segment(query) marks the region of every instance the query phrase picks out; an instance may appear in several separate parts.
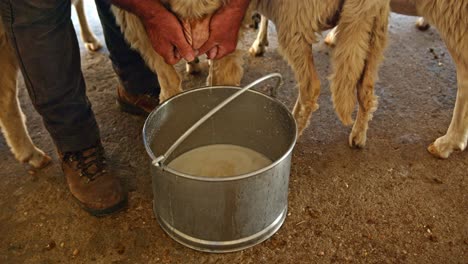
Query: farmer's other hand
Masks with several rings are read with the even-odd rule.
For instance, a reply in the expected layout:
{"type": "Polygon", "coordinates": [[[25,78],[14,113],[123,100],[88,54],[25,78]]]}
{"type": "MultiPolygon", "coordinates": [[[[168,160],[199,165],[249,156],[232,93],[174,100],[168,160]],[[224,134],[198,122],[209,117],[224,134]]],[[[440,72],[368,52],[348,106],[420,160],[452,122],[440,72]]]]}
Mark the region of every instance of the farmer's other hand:
{"type": "Polygon", "coordinates": [[[217,11],[212,17],[210,23],[210,33],[209,38],[199,50],[199,54],[207,53],[208,59],[219,59],[235,51],[237,46],[238,36],[239,30],[250,0],[231,0],[224,6],[217,11]]]}

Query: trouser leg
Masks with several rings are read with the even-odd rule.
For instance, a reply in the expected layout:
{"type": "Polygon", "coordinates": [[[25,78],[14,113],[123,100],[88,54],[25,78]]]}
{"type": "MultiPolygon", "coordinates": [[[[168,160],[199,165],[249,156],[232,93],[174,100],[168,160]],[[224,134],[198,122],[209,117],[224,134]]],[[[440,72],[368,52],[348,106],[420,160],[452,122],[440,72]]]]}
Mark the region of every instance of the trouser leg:
{"type": "Polygon", "coordinates": [[[100,139],[98,127],[89,101],[86,95],[86,90],[81,68],[79,48],[75,32],[70,18],[71,12],[71,4],[69,0],[1,0],[0,12],[8,35],[16,54],[22,72],[24,77],[27,89],[33,104],[42,117],[46,127],[53,139],[59,151],[64,152],[75,151],[87,148],[97,143],[100,139]]]}

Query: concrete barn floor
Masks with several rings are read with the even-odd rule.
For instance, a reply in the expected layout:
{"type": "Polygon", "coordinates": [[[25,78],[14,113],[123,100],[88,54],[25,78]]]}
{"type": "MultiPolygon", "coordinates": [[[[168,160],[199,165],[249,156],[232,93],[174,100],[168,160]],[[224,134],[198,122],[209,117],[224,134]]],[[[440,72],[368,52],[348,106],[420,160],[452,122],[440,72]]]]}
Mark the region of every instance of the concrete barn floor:
{"type": "MultiPolygon", "coordinates": [[[[83,69],[89,95],[101,129],[102,137],[110,163],[116,168],[129,191],[129,206],[126,211],[104,218],[92,217],[78,207],[67,190],[54,147],[38,115],[32,107],[22,82],[20,86],[20,97],[33,141],[54,158],[53,164],[31,175],[26,166],[16,162],[1,136],[0,145],[0,263],[468,263],[468,194],[467,178],[468,152],[455,153],[447,160],[435,159],[426,152],[426,147],[445,132],[449,124],[456,94],[456,75],[454,65],[436,30],[421,32],[414,27],[415,18],[393,15],[390,27],[390,43],[376,89],[381,101],[369,131],[367,148],[359,150],[347,147],[347,138],[350,128],[342,126],[333,112],[326,77],[329,73],[329,49],[320,42],[314,46],[316,63],[322,82],[321,107],[313,116],[310,126],[297,143],[294,153],[290,180],[289,213],[285,223],[276,235],[258,246],[231,254],[206,254],[187,249],[170,239],[161,229],[153,217],[151,183],[148,158],[143,147],[141,134],[144,118],[121,113],[115,106],[115,89],[117,81],[105,52],[91,54],[82,49],[83,69]]],[[[278,54],[274,31],[271,26],[270,47],[263,58],[247,58],[244,84],[270,72],[281,72],[285,79],[285,85],[279,93],[279,99],[291,108],[297,94],[292,71],[278,54]]],[[[205,75],[194,77],[183,73],[186,88],[203,85],[205,75]]],[[[90,18],[93,29],[102,40],[100,25],[94,16],[90,18]]],[[[240,47],[245,51],[256,35],[251,31],[240,47]]]]}

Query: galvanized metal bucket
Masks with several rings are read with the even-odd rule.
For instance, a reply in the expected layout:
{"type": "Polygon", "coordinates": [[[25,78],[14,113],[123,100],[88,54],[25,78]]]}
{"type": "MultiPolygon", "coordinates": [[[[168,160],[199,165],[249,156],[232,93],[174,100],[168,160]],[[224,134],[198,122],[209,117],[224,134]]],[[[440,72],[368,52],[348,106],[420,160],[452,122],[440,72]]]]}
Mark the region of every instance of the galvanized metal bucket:
{"type": "MultiPolygon", "coordinates": [[[[287,214],[287,197],[292,151],[296,141],[296,125],[293,117],[287,108],[277,100],[259,92],[248,90],[237,98],[232,98],[233,94],[240,93],[240,87],[220,86],[201,88],[184,92],[166,101],[149,115],[143,129],[144,142],[148,153],[153,161],[152,172],[152,182],[154,197],[154,212],[162,228],[174,239],[184,245],[197,250],[209,252],[229,252],[245,249],[261,242],[273,235],[281,226],[287,214]],[[164,165],[189,150],[213,144],[231,144],[249,148],[264,155],[273,161],[271,165],[251,173],[229,177],[202,177],[183,174],[164,165]],[[222,106],[207,118],[208,114],[230,96],[234,102],[222,106]],[[201,117],[207,117],[203,122],[199,122],[201,117]],[[186,135],[181,141],[181,135],[186,135]]],[[[277,77],[278,74],[261,78],[277,77]]]]}

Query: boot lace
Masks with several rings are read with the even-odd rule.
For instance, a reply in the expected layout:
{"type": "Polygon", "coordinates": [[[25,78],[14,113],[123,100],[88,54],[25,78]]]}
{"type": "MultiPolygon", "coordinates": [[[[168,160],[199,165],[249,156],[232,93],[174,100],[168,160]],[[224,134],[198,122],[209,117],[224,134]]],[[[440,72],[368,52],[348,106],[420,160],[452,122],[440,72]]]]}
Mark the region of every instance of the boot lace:
{"type": "Polygon", "coordinates": [[[106,173],[106,160],[104,154],[104,150],[101,145],[97,147],[88,149],[83,151],[71,152],[65,153],[64,160],[71,162],[77,162],[76,168],[80,171],[80,177],[85,177],[88,182],[92,181],[96,179],[100,176],[106,173]]]}

